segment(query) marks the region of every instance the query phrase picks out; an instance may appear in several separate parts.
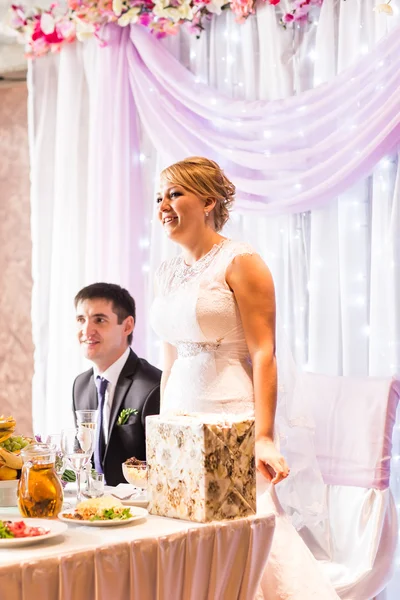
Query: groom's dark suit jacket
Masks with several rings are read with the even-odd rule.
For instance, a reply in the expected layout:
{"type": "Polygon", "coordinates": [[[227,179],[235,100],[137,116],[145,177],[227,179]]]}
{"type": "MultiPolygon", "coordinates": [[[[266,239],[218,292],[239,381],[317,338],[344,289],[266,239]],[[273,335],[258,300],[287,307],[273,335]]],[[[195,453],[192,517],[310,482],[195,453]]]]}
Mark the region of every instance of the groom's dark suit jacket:
{"type": "MultiPolygon", "coordinates": [[[[158,414],[160,409],[160,387],[161,371],[139,357],[131,350],[126,362],[120,374],[115,391],[110,416],[108,443],[106,445],[103,463],[103,469],[107,484],[113,486],[126,481],[122,472],[122,464],[127,458],[135,457],[141,460],[146,460],[145,431],[145,419],[147,415],[158,414]],[[137,414],[131,415],[126,425],[117,425],[118,416],[124,408],[137,409],[137,414]]],[[[73,410],[98,409],[98,399],[92,368],[76,377],[73,387],[73,410]]]]}

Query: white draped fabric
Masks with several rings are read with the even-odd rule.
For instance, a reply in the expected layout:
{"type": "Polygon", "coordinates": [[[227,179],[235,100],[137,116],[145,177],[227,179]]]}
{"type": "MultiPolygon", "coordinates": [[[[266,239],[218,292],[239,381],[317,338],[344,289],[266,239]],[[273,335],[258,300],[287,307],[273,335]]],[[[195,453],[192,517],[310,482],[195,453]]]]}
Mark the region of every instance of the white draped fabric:
{"type": "MultiPolygon", "coordinates": [[[[109,87],[100,75],[111,55],[94,42],[66,47],[59,56],[48,56],[36,61],[30,68],[30,130],[32,171],[33,307],[33,334],[36,347],[33,392],[34,431],[53,433],[72,420],[70,409],[72,379],[85,367],[74,337],[73,297],[82,286],[100,280],[119,283],[131,291],[138,304],[138,317],[133,348],[156,365],[160,362],[160,346],[149,326],[147,315],[152,296],[153,273],[162,260],[178,252],[163,236],[154,213],[158,170],[173,160],[166,147],[154,147],[150,133],[132,109],[127,63],[122,53],[113,64],[120,86],[109,87]]],[[[296,214],[270,217],[236,210],[225,234],[253,243],[259,250],[273,271],[281,314],[298,363],[313,371],[336,375],[390,375],[400,370],[400,323],[398,315],[400,288],[400,174],[397,154],[382,159],[370,177],[355,184],[323,208],[296,214]]],[[[271,100],[295,95],[332,78],[372,50],[383,36],[400,23],[398,15],[390,19],[372,11],[375,0],[325,1],[317,24],[285,30],[277,23],[274,7],[264,5],[243,25],[237,25],[230,13],[215,19],[199,40],[185,32],[160,43],[202,81],[235,98],[271,100]]],[[[400,593],[400,577],[392,583],[385,600],[394,600],[400,593]]],[[[393,485],[399,487],[397,462],[393,485]]]]}

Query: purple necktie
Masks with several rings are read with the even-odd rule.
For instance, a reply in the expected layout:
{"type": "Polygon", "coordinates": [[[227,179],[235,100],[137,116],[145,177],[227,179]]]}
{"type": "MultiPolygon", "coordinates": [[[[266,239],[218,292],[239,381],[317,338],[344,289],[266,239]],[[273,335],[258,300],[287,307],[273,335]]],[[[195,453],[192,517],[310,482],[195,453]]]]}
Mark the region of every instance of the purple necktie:
{"type": "Polygon", "coordinates": [[[103,412],[105,401],[106,390],[109,382],[105,379],[99,376],[97,376],[95,381],[97,390],[98,400],[98,415],[96,435],[96,442],[94,452],[94,463],[96,472],[103,473],[103,462],[105,447],[105,441],[103,427],[103,412]]]}

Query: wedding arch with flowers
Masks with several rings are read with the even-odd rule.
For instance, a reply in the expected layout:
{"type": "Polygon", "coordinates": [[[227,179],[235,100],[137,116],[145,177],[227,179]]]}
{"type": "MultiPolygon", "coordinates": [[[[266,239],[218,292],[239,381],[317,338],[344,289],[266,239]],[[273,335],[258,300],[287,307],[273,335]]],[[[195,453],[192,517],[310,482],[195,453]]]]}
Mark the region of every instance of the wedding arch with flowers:
{"type": "MultiPolygon", "coordinates": [[[[181,26],[187,26],[198,37],[204,28],[204,23],[215,15],[219,15],[225,10],[231,10],[239,23],[244,22],[248,16],[255,12],[257,0],[67,0],[66,6],[53,2],[48,9],[38,8],[28,9],[21,5],[12,4],[11,9],[11,26],[18,34],[21,42],[26,43],[28,57],[36,57],[51,52],[57,52],[65,45],[75,41],[82,41],[94,36],[104,45],[101,33],[102,27],[109,23],[116,23],[122,27],[138,23],[147,28],[158,37],[176,34],[181,26]]],[[[280,0],[259,0],[263,4],[277,6],[277,17],[284,28],[294,22],[303,23],[308,21],[311,13],[322,5],[324,0],[293,0],[290,12],[281,11],[280,0]]]]}

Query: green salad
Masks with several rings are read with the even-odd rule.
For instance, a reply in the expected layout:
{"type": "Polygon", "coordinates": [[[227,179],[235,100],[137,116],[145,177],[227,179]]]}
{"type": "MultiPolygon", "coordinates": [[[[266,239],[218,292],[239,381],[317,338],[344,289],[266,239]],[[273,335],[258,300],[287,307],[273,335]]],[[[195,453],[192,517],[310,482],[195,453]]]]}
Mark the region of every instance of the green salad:
{"type": "Polygon", "coordinates": [[[104,509],[101,515],[96,515],[90,518],[91,521],[102,520],[114,520],[112,519],[125,520],[131,518],[132,516],[131,512],[129,508],[125,508],[121,510],[116,511],[112,508],[108,509],[104,509]]]}
{"type": "Polygon", "coordinates": [[[4,522],[0,520],[0,539],[10,538],[14,538],[15,537],[13,533],[9,530],[7,526],[4,522]]]}

